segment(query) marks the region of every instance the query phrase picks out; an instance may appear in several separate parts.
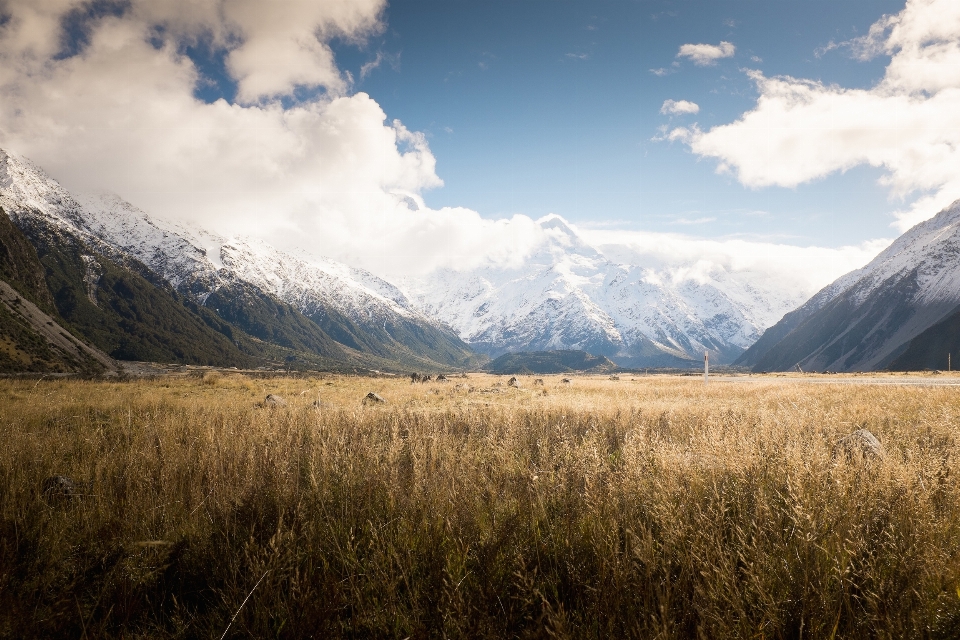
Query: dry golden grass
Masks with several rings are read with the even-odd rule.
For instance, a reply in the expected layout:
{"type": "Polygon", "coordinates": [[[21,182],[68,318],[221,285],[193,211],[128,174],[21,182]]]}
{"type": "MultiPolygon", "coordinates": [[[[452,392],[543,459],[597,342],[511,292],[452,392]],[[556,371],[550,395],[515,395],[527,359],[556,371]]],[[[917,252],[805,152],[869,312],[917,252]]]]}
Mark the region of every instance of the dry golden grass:
{"type": "Polygon", "coordinates": [[[958,391],[947,388],[713,382],[706,388],[698,378],[576,379],[568,386],[547,375],[544,385],[512,389],[488,375],[414,386],[402,378],[256,379],[226,374],[132,382],[0,381],[0,637],[27,637],[244,637],[960,637],[960,490],[957,483],[958,391]],[[881,462],[833,459],[832,447],[840,437],[862,427],[878,435],[887,453],[881,462]],[[41,494],[45,477],[69,475],[82,495],[63,501],[41,494]],[[258,408],[268,392],[286,398],[286,408],[258,408]],[[383,396],[386,405],[363,405],[368,390],[383,396]]]}

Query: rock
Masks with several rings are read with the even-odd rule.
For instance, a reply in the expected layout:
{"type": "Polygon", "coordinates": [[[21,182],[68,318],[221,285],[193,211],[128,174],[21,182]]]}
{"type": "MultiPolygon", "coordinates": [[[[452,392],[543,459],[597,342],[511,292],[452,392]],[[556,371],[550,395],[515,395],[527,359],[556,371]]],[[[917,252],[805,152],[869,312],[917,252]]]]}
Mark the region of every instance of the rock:
{"type": "Polygon", "coordinates": [[[537,386],[543,386],[544,384],[544,380],[539,378],[534,380],[534,385],[537,386]]]}
{"type": "Polygon", "coordinates": [[[436,378],[436,382],[447,382],[448,378],[443,374],[439,374],[436,378]]]}
{"type": "Polygon", "coordinates": [[[520,387],[520,383],[517,377],[516,378],[515,376],[510,378],[507,382],[508,386],[518,388],[520,387]]]}
{"type": "Polygon", "coordinates": [[[265,399],[263,404],[267,407],[287,407],[287,401],[281,397],[274,394],[268,394],[265,399]]]}
{"type": "Polygon", "coordinates": [[[385,401],[382,397],[377,394],[373,392],[369,392],[364,398],[363,403],[370,403],[374,404],[385,403],[385,401]]]}
{"type": "Polygon", "coordinates": [[[561,381],[562,384],[569,384],[572,382],[571,379],[567,378],[563,378],[561,381]]]}
{"type": "Polygon", "coordinates": [[[844,437],[839,440],[834,447],[832,455],[835,458],[842,454],[849,460],[856,457],[867,459],[882,459],[884,455],[882,447],[878,439],[869,431],[865,429],[860,429],[844,437]]]}
{"type": "Polygon", "coordinates": [[[57,475],[45,479],[42,484],[42,492],[45,500],[49,503],[59,503],[64,501],[71,500],[77,496],[77,489],[75,483],[68,477],[57,475]]]}
{"type": "Polygon", "coordinates": [[[608,378],[612,381],[619,381],[620,379],[621,378],[617,375],[612,375],[608,378]]]}

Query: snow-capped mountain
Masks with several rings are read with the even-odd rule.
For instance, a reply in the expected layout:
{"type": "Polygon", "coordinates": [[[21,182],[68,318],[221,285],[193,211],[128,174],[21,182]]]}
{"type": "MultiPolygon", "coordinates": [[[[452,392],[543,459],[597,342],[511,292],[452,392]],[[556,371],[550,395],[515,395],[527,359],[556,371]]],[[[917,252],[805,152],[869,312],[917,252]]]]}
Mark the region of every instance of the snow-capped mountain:
{"type": "Polygon", "coordinates": [[[750,281],[748,275],[716,270],[706,278],[686,277],[675,270],[618,262],[614,251],[591,246],[557,215],[538,220],[548,240],[519,268],[488,267],[467,271],[441,270],[423,278],[405,280],[403,287],[424,312],[454,327],[465,341],[492,356],[518,350],[580,349],[607,356],[624,366],[682,366],[701,361],[704,350],[710,351],[717,362],[730,362],[759,337],[762,331],[803,300],[801,296],[750,281]]]}
{"type": "Polygon", "coordinates": [[[932,218],[917,225],[902,235],[865,267],[843,276],[768,331],[776,340],[761,339],[744,357],[745,364],[754,364],[755,370],[787,370],[799,365],[802,369],[840,371],[867,370],[885,367],[904,351],[911,340],[949,315],[960,305],[960,200],[932,218]]]}
{"type": "Polygon", "coordinates": [[[113,194],[73,195],[31,162],[0,151],[0,205],[18,225],[56,228],[78,237],[99,252],[119,262],[133,259],[181,293],[192,297],[202,304],[221,288],[243,283],[288,304],[315,322],[341,344],[385,358],[396,357],[396,349],[408,350],[411,355],[449,364],[470,358],[469,349],[447,328],[419,312],[398,288],[368,272],[320,257],[291,255],[255,239],[223,237],[202,229],[156,219],[113,194]]]}
{"type": "Polygon", "coordinates": [[[518,268],[486,267],[465,271],[441,270],[424,277],[403,279],[395,285],[368,272],[320,257],[283,252],[255,238],[224,237],[192,226],[156,219],[115,195],[105,194],[74,196],[29,162],[0,152],[0,203],[14,220],[58,226],[80,235],[99,251],[119,261],[132,258],[181,293],[205,304],[216,293],[241,282],[296,308],[341,344],[388,358],[392,354],[378,345],[397,341],[413,352],[441,361],[462,358],[460,339],[492,357],[508,351],[579,349],[610,357],[625,366],[689,366],[700,362],[704,351],[710,351],[715,362],[731,362],[756,340],[761,332],[802,301],[802,293],[786,291],[758,275],[715,268],[706,273],[665,265],[625,251],[623,247],[592,246],[558,215],[538,220],[545,240],[518,268]]]}

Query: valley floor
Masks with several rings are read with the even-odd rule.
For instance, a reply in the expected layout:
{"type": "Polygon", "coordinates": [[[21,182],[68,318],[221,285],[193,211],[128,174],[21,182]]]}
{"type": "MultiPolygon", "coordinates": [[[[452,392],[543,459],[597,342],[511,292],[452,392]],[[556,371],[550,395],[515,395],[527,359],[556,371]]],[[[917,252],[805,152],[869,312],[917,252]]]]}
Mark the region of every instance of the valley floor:
{"type": "Polygon", "coordinates": [[[960,626],[960,500],[958,449],[960,398],[952,387],[913,384],[960,381],[947,375],[845,376],[716,376],[705,386],[701,376],[560,377],[520,377],[520,389],[507,386],[507,378],[476,374],[442,383],[410,384],[409,379],[333,376],[259,378],[234,371],[194,370],[134,381],[0,380],[0,637],[866,637],[955,637],[960,626]],[[865,427],[883,444],[883,458],[836,455],[839,438],[865,427]],[[268,393],[283,398],[283,407],[264,402],[268,393]],[[371,391],[386,402],[363,402],[371,391]]]}

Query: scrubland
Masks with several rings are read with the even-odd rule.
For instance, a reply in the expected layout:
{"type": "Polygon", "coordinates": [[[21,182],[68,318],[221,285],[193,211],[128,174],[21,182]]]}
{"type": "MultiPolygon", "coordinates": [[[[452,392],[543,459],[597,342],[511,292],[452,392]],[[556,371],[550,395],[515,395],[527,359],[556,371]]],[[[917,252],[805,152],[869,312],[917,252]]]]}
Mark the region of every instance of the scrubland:
{"type": "Polygon", "coordinates": [[[765,638],[960,637],[960,491],[957,467],[960,391],[950,388],[794,384],[774,379],[749,385],[676,378],[605,379],[544,377],[543,387],[524,376],[520,390],[498,385],[489,375],[412,386],[408,380],[337,377],[260,380],[232,374],[126,382],[0,380],[0,637],[318,637],[512,637],[765,638]],[[878,436],[886,453],[880,461],[832,455],[836,440],[861,427],[878,436]],[[74,497],[43,493],[44,478],[66,475],[77,483],[74,497]],[[284,397],[287,407],[257,407],[269,392],[284,397]],[[368,391],[379,393],[387,403],[363,405],[368,391]]]}

